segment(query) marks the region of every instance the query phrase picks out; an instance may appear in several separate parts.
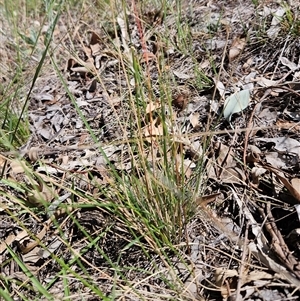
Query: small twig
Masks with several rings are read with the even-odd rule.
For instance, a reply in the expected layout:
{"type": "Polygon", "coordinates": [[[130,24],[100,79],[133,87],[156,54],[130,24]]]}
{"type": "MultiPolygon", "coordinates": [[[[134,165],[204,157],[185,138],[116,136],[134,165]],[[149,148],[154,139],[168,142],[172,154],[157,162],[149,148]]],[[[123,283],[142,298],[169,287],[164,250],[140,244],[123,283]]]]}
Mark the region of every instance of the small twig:
{"type": "Polygon", "coordinates": [[[139,14],[136,5],[135,0],[132,0],[132,5],[133,11],[135,15],[135,21],[137,28],[141,44],[142,50],[145,55],[145,57],[147,68],[148,66],[148,62],[147,49],[144,37],[143,29],[141,21],[139,17],[139,14]]]}
{"type": "Polygon", "coordinates": [[[231,140],[231,141],[227,154],[226,153],[225,157],[221,163],[220,170],[219,175],[218,173],[218,178],[221,178],[221,176],[223,172],[226,168],[228,158],[230,158],[232,154],[232,149],[233,149],[236,142],[237,134],[235,131],[233,137],[231,140]]]}
{"type": "Polygon", "coordinates": [[[276,84],[280,84],[290,75],[296,71],[298,71],[300,68],[300,66],[295,67],[297,68],[292,69],[284,75],[281,79],[276,82],[276,84]]]}
{"type": "Polygon", "coordinates": [[[300,279],[300,272],[299,263],[298,261],[293,255],[286,244],[282,236],[280,231],[278,229],[271,211],[271,206],[270,202],[268,202],[266,208],[267,218],[268,216],[268,221],[265,225],[266,229],[269,233],[271,236],[272,241],[271,244],[271,248],[277,256],[279,260],[283,263],[286,268],[297,276],[298,279],[300,279]]]}
{"type": "Polygon", "coordinates": [[[244,276],[243,276],[245,268],[245,264],[246,256],[247,256],[249,252],[248,245],[249,243],[248,238],[249,224],[247,220],[246,225],[246,226],[244,238],[243,250],[240,267],[239,270],[239,277],[236,290],[236,301],[242,300],[241,296],[240,295],[240,291],[243,284],[243,280],[244,276]]]}
{"type": "Polygon", "coordinates": [[[282,56],[286,47],[287,43],[289,40],[289,35],[288,35],[285,40],[285,42],[282,50],[281,51],[279,59],[278,58],[277,63],[275,67],[274,71],[272,75],[271,80],[273,80],[273,78],[279,65],[279,64],[281,61],[282,56]]]}

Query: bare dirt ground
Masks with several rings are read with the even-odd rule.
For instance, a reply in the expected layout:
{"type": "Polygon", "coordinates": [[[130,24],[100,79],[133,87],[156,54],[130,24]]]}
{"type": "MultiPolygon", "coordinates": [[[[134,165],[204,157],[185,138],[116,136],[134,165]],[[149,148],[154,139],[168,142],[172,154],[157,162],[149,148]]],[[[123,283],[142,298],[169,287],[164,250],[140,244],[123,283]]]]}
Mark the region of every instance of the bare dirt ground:
{"type": "MultiPolygon", "coordinates": [[[[170,11],[163,14],[159,7],[128,7],[126,24],[120,8],[116,31],[108,10],[103,22],[88,9],[86,13],[62,14],[51,47],[52,54],[65,81],[66,87],[50,61],[36,82],[28,108],[31,133],[29,141],[20,150],[22,157],[41,175],[47,175],[48,187],[55,187],[56,201],[81,204],[79,208],[72,208],[74,219],[65,217],[64,212],[55,212],[59,228],[47,213],[31,215],[24,210],[20,223],[37,236],[48,251],[41,247],[39,242],[25,235],[15,217],[15,199],[25,199],[34,206],[38,197],[2,183],[0,237],[0,252],[1,274],[16,280],[9,288],[15,300],[23,300],[16,292],[21,291],[30,300],[34,300],[39,294],[22,286],[28,279],[15,262],[4,264],[12,258],[6,247],[10,245],[29,269],[57,300],[63,300],[65,283],[63,275],[59,275],[60,265],[51,255],[69,262],[80,253],[81,264],[74,262],[74,272],[84,276],[68,280],[73,300],[102,300],[106,297],[119,300],[297,300],[300,295],[299,203],[300,199],[300,140],[299,136],[300,106],[300,33],[299,2],[293,1],[285,7],[280,2],[268,1],[256,6],[249,0],[224,2],[218,1],[187,1],[183,3],[180,18],[170,11]],[[149,89],[149,83],[144,81],[144,87],[137,87],[126,72],[134,65],[134,60],[139,61],[150,84],[147,113],[156,111],[166,97],[161,88],[161,79],[164,74],[174,82],[169,91],[172,99],[172,133],[181,143],[188,184],[194,181],[196,166],[202,160],[202,174],[206,189],[198,199],[198,212],[186,227],[184,235],[178,233],[178,253],[166,250],[170,262],[163,262],[154,250],[145,253],[139,244],[127,245],[137,238],[127,223],[115,216],[114,193],[109,191],[113,185],[106,157],[121,175],[136,172],[126,141],[138,127],[129,121],[135,118],[128,98],[139,93],[139,89],[149,89]],[[232,109],[224,119],[223,103],[230,95],[245,90],[250,90],[250,98],[243,110],[232,109]],[[110,210],[99,207],[83,206],[89,196],[110,204],[110,210]],[[87,273],[104,294],[100,299],[83,280],[87,273]],[[176,277],[182,285],[181,291],[162,280],[162,274],[166,279],[176,277]],[[178,19],[183,27],[189,28],[189,34],[178,32],[178,19]],[[115,277],[117,268],[126,276],[126,280],[115,277]],[[112,43],[121,43],[122,58],[112,43]],[[295,21],[292,30],[288,17],[289,12],[295,21]],[[98,150],[94,137],[100,143],[105,155],[98,150]],[[76,187],[78,194],[74,196],[67,187],[76,187]],[[68,245],[62,242],[61,237],[67,237],[68,245]],[[143,37],[139,34],[142,23],[143,37]],[[203,150],[204,140],[208,148],[203,150]]],[[[28,176],[14,161],[11,153],[2,153],[9,163],[4,176],[20,183],[29,182],[28,176]]],[[[145,117],[142,126],[145,137],[164,135],[159,121],[152,123],[145,117]]],[[[44,197],[54,203],[52,213],[58,208],[52,192],[37,178],[36,183],[44,197]]]]}

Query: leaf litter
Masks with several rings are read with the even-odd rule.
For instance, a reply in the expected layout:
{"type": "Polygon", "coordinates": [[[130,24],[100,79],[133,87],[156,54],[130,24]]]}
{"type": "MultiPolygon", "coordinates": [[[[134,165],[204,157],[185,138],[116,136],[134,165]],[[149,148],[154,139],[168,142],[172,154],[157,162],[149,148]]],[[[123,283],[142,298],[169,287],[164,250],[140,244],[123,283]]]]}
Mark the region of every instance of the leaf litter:
{"type": "MultiPolygon", "coordinates": [[[[125,22],[126,16],[120,12],[116,20],[119,30],[117,34],[109,32],[109,26],[103,30],[93,23],[91,32],[79,26],[74,32],[72,40],[73,50],[64,54],[67,61],[64,76],[72,98],[67,97],[63,86],[55,74],[44,74],[37,83],[29,108],[32,137],[25,149],[19,151],[19,160],[13,159],[18,153],[1,153],[1,166],[8,162],[0,188],[6,193],[1,194],[0,205],[2,219],[0,253],[2,262],[10,258],[7,246],[13,246],[32,273],[37,273],[44,284],[56,279],[50,290],[60,301],[63,282],[57,275],[58,264],[46,261],[52,253],[67,259],[73,256],[61,241],[61,234],[73,243],[72,248],[80,254],[98,286],[109,295],[114,288],[113,273],[103,254],[113,262],[145,271],[146,266],[153,274],[147,286],[140,285],[150,274],[123,269],[132,287],[138,286],[139,293],[153,297],[162,292],[168,301],[171,297],[170,288],[157,277],[161,272],[168,280],[178,276],[186,288],[178,300],[215,299],[261,300],[299,297],[299,268],[300,246],[298,242],[299,217],[294,206],[300,202],[299,132],[296,112],[300,112],[297,77],[299,50],[296,39],[285,35],[282,23],[287,10],[278,3],[270,2],[255,8],[252,1],[246,4],[228,3],[221,14],[217,1],[207,4],[201,3],[184,7],[181,22],[190,26],[190,41],[193,52],[193,59],[182,52],[176,25],[176,16],[170,13],[140,31],[138,20],[132,11],[128,10],[129,22],[125,22]],[[115,182],[110,174],[110,164],[114,165],[120,174],[128,175],[137,170],[126,141],[132,130],[127,122],[132,115],[129,94],[138,93],[138,84],[134,66],[136,60],[142,64],[142,70],[151,80],[151,88],[157,95],[140,101],[143,139],[152,146],[155,151],[143,150],[150,166],[154,159],[160,160],[160,140],[168,132],[177,148],[177,152],[168,151],[168,158],[174,166],[184,166],[185,184],[197,177],[197,163],[202,162],[206,188],[202,195],[196,192],[199,206],[196,215],[186,226],[188,236],[182,235],[179,242],[190,247],[181,250],[187,265],[182,265],[176,254],[170,259],[178,271],[172,270],[153,253],[150,261],[136,244],[127,245],[134,240],[124,221],[114,220],[110,212],[97,207],[83,209],[89,195],[115,206],[107,196],[113,195],[110,185],[115,182]],[[166,106],[158,81],[158,55],[166,55],[168,64],[163,71],[172,78],[170,105],[166,106]],[[270,39],[263,43],[257,39],[256,26],[250,19],[262,15],[267,27],[265,34],[270,39]],[[26,231],[14,223],[8,212],[29,206],[36,208],[19,217],[28,226],[26,231]],[[93,237],[101,233],[94,245],[89,245],[85,235],[68,216],[68,212],[73,214],[84,229],[93,237]],[[101,145],[101,152],[78,114],[77,105],[101,145]],[[169,44],[159,39],[159,33],[168,30],[169,44]],[[200,86],[194,72],[199,65],[203,74],[200,86]],[[27,174],[26,164],[32,164],[34,177],[27,174]],[[210,136],[207,151],[202,149],[204,138],[210,136]],[[69,195],[69,189],[75,185],[78,194],[69,195]],[[212,60],[219,70],[217,78],[211,64],[212,60]],[[243,163],[243,152],[248,142],[247,155],[243,163]],[[56,229],[54,220],[59,221],[61,233],[56,229]],[[124,63],[128,74],[118,67],[124,63]],[[214,128],[213,134],[209,134],[207,125],[214,128]],[[103,195],[103,189],[108,189],[108,195],[103,195]],[[162,124],[161,113],[166,118],[162,124]],[[73,207],[75,197],[77,206],[73,207]],[[244,38],[245,27],[248,31],[244,38]],[[36,271],[43,266],[44,270],[36,271]]],[[[11,271],[0,272],[13,278],[29,281],[12,265],[11,271]]],[[[131,290],[125,290],[120,282],[117,287],[127,300],[138,300],[131,290]]],[[[178,190],[163,174],[158,180],[166,187],[178,190]]],[[[94,294],[88,290],[86,300],[92,300],[94,294]]],[[[69,287],[74,294],[77,288],[82,283],[69,287]]]]}

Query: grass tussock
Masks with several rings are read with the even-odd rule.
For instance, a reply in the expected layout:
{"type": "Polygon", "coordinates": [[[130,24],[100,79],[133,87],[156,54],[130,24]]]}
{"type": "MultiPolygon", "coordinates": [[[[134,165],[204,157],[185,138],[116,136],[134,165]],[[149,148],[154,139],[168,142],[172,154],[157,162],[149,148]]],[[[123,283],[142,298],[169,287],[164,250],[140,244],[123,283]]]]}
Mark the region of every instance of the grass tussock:
{"type": "MultiPolygon", "coordinates": [[[[234,272],[239,266],[240,280],[247,248],[241,245],[242,232],[246,229],[245,217],[239,216],[238,206],[230,203],[234,186],[240,198],[248,194],[240,189],[248,180],[230,170],[237,165],[226,167],[227,162],[235,160],[250,179],[241,148],[246,145],[241,135],[248,132],[248,110],[229,124],[222,116],[223,98],[220,85],[224,81],[224,91],[237,86],[238,78],[252,62],[247,55],[239,54],[235,67],[228,50],[232,42],[244,39],[249,51],[266,41],[271,18],[260,18],[260,3],[253,1],[252,23],[239,23],[233,30],[225,21],[227,10],[193,5],[186,1],[72,1],[8,0],[1,4],[0,16],[3,20],[3,44],[0,49],[5,59],[0,63],[5,71],[0,82],[0,159],[1,167],[0,218],[10,234],[0,246],[2,257],[0,279],[0,294],[6,300],[207,300],[225,297],[224,284],[214,278],[223,268],[234,272]],[[238,237],[229,237],[234,231],[212,209],[228,213],[239,227],[238,237]],[[223,196],[221,204],[216,201],[219,195],[223,196]],[[256,46],[249,46],[251,38],[256,46]],[[231,179],[226,178],[228,169],[231,179]]],[[[285,15],[278,24],[291,37],[298,34],[299,21],[292,8],[287,6],[285,15]]],[[[260,261],[256,258],[249,266],[258,268],[260,261]]],[[[241,18],[249,12],[241,11],[235,19],[241,18]]]]}

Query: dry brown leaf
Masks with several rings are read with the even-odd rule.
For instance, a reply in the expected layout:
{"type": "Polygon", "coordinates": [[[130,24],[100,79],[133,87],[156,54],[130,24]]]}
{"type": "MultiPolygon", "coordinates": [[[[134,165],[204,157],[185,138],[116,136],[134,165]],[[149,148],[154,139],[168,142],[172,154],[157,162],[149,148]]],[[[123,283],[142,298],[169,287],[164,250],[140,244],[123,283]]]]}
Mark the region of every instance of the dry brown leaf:
{"type": "Polygon", "coordinates": [[[231,47],[229,51],[229,61],[231,62],[239,56],[242,52],[246,45],[246,38],[236,38],[233,42],[231,47]]]}
{"type": "Polygon", "coordinates": [[[298,67],[295,63],[290,61],[289,59],[285,57],[281,57],[280,60],[282,64],[286,66],[290,69],[292,70],[296,70],[298,67]]]}
{"type": "Polygon", "coordinates": [[[146,114],[150,113],[157,109],[161,107],[161,103],[158,101],[155,102],[151,101],[151,102],[147,104],[146,109],[146,114]]]}
{"type": "Polygon", "coordinates": [[[108,184],[113,185],[114,183],[114,179],[109,173],[107,169],[104,168],[106,167],[96,167],[101,176],[101,178],[94,176],[93,181],[94,183],[94,181],[101,186],[108,184]]]}
{"type": "Polygon", "coordinates": [[[144,126],[143,132],[145,137],[158,136],[159,136],[163,135],[163,125],[159,122],[158,118],[156,118],[150,122],[150,124],[145,127],[144,126]]]}
{"type": "Polygon", "coordinates": [[[206,170],[207,170],[208,176],[209,178],[217,180],[220,180],[225,183],[236,184],[241,184],[245,182],[246,178],[244,172],[239,168],[235,166],[236,167],[221,167],[217,165],[214,161],[214,160],[209,159],[206,170]]]}
{"type": "Polygon", "coordinates": [[[279,169],[282,168],[286,168],[286,162],[283,161],[279,155],[278,152],[269,152],[265,154],[265,159],[267,163],[274,167],[279,169]]]}
{"type": "Polygon", "coordinates": [[[23,240],[24,241],[27,237],[28,239],[28,233],[24,230],[22,231],[20,231],[17,235],[11,234],[0,244],[0,254],[2,254],[6,249],[7,245],[11,245],[11,243],[15,241],[20,242],[23,240]]]}
{"type": "Polygon", "coordinates": [[[252,183],[256,185],[257,184],[259,184],[259,180],[261,176],[265,173],[266,173],[266,169],[263,169],[265,168],[255,166],[255,167],[252,168],[251,173],[252,183]]]}
{"type": "Polygon", "coordinates": [[[101,49],[100,44],[97,43],[97,44],[90,45],[91,50],[91,54],[94,56],[100,55],[101,53],[101,49]]]}
{"type": "Polygon", "coordinates": [[[230,153],[229,155],[230,148],[227,145],[223,144],[219,144],[218,147],[218,156],[216,160],[217,163],[221,166],[223,165],[227,167],[232,167],[236,166],[236,162],[235,162],[233,157],[230,153]],[[223,161],[226,160],[226,163],[223,161]]]}
{"type": "Polygon", "coordinates": [[[196,199],[196,201],[197,205],[204,206],[208,205],[210,203],[214,202],[220,194],[221,193],[213,193],[215,194],[205,195],[200,197],[196,199]]]}
{"type": "MultiPolygon", "coordinates": [[[[49,218],[46,223],[45,223],[43,228],[36,236],[36,240],[30,240],[30,242],[25,244],[20,244],[20,248],[22,253],[25,254],[29,252],[36,247],[46,234],[50,225],[52,222],[51,218],[50,220],[49,218]]],[[[26,234],[27,236],[27,233],[26,234]]]]}
{"type": "MultiPolygon", "coordinates": [[[[291,180],[291,184],[293,188],[294,186],[295,191],[297,191],[297,195],[300,195],[300,178],[294,178],[291,180]]],[[[299,201],[300,203],[300,198],[299,201]]]]}
{"type": "Polygon", "coordinates": [[[276,122],[276,126],[280,127],[280,128],[288,130],[293,132],[297,132],[300,131],[300,126],[299,122],[285,121],[281,120],[277,120],[276,122]]]}
{"type": "Polygon", "coordinates": [[[244,173],[241,169],[236,166],[237,164],[232,152],[230,152],[230,148],[227,146],[223,144],[219,144],[218,149],[219,153],[217,158],[216,160],[217,164],[214,163],[216,162],[209,162],[212,163],[214,167],[213,168],[209,168],[209,177],[221,180],[225,183],[231,183],[240,184],[246,181],[246,177],[244,173]]]}
{"type": "Polygon", "coordinates": [[[191,114],[189,120],[190,118],[190,123],[192,124],[193,128],[194,128],[199,125],[199,116],[200,116],[199,112],[194,112],[196,113],[191,114]]]}
{"type": "Polygon", "coordinates": [[[271,87],[276,85],[277,83],[277,81],[275,80],[270,80],[262,76],[255,78],[254,81],[256,81],[260,86],[265,87],[271,87]]]}
{"type": "Polygon", "coordinates": [[[290,183],[289,181],[284,175],[281,171],[277,170],[277,169],[267,165],[264,165],[264,168],[274,173],[277,177],[287,189],[296,200],[300,203],[300,184],[299,186],[300,179],[296,178],[294,178],[290,183]]]}
{"type": "MultiPolygon", "coordinates": [[[[236,270],[232,270],[220,268],[218,268],[215,272],[216,285],[220,288],[223,298],[228,298],[229,294],[235,291],[236,286],[237,282],[237,278],[240,277],[240,276],[236,270]],[[228,290],[230,287],[230,292],[228,290]]],[[[250,282],[255,281],[269,279],[267,280],[274,279],[274,276],[268,273],[267,272],[254,270],[249,273],[248,274],[246,269],[242,275],[241,279],[239,280],[241,281],[243,285],[250,282]]]]}
{"type": "Polygon", "coordinates": [[[25,163],[17,159],[11,161],[10,165],[11,171],[10,169],[10,174],[14,179],[14,175],[21,173],[24,173],[25,171],[25,163]]]}
{"type": "MultiPolygon", "coordinates": [[[[13,272],[8,278],[15,279],[24,283],[28,283],[30,282],[32,278],[25,274],[24,272],[20,271],[21,272],[15,271],[17,272],[13,272]]],[[[30,274],[36,275],[38,271],[39,268],[38,267],[33,265],[25,264],[26,268],[32,273],[30,274]]]]}
{"type": "Polygon", "coordinates": [[[246,177],[242,169],[241,169],[237,167],[231,167],[227,169],[226,169],[222,172],[221,177],[222,182],[227,183],[236,184],[240,184],[245,183],[246,179],[246,177]]]}
{"type": "Polygon", "coordinates": [[[42,192],[34,190],[33,191],[27,194],[27,200],[29,204],[34,206],[39,207],[43,206],[46,202],[46,200],[47,196],[42,192]]]}
{"type": "Polygon", "coordinates": [[[76,60],[73,58],[69,58],[66,64],[65,70],[71,70],[72,67],[76,64],[76,60]]]}
{"type": "Polygon", "coordinates": [[[15,241],[16,236],[14,234],[10,234],[5,240],[6,241],[1,242],[0,247],[0,254],[1,254],[6,250],[7,246],[7,245],[11,245],[12,242],[15,241]]]}
{"type": "Polygon", "coordinates": [[[251,271],[244,279],[243,284],[253,281],[264,279],[274,279],[274,276],[264,271],[254,270],[255,271],[251,271]]]}
{"type": "Polygon", "coordinates": [[[83,46],[83,49],[85,53],[88,58],[87,63],[88,61],[93,62],[92,53],[92,51],[90,47],[87,47],[83,46]]]}
{"type": "Polygon", "coordinates": [[[223,268],[217,268],[215,271],[215,276],[216,284],[219,288],[223,298],[226,299],[230,296],[233,291],[234,293],[237,283],[238,276],[238,272],[235,270],[231,270],[223,268]]]}
{"type": "Polygon", "coordinates": [[[92,32],[91,35],[90,46],[97,44],[101,42],[100,36],[94,32],[92,32]]]}
{"type": "Polygon", "coordinates": [[[224,99],[225,94],[226,90],[225,86],[224,85],[221,81],[216,79],[217,78],[213,78],[215,85],[218,91],[221,98],[222,99],[224,99]]]}
{"type": "Polygon", "coordinates": [[[22,258],[24,263],[33,263],[35,264],[40,258],[41,260],[41,254],[43,250],[39,247],[35,247],[29,252],[25,254],[23,254],[22,258]]]}
{"type": "Polygon", "coordinates": [[[37,189],[33,189],[32,191],[27,194],[27,200],[30,204],[38,207],[45,206],[45,204],[49,203],[54,199],[56,195],[53,189],[47,185],[44,181],[40,180],[39,181],[39,187],[38,185],[37,189]]]}
{"type": "Polygon", "coordinates": [[[259,148],[253,145],[248,145],[248,148],[249,152],[247,153],[247,157],[246,159],[247,163],[255,163],[260,161],[260,156],[261,152],[259,148]]]}

